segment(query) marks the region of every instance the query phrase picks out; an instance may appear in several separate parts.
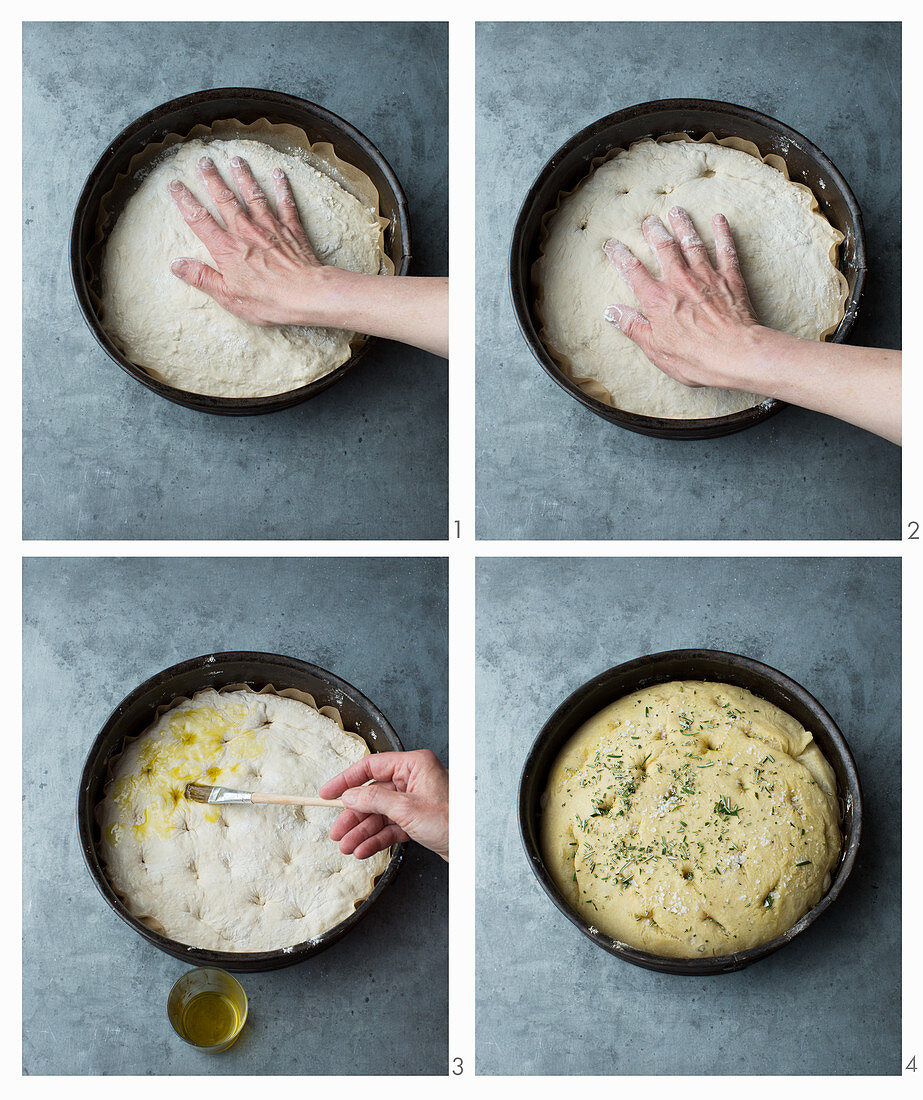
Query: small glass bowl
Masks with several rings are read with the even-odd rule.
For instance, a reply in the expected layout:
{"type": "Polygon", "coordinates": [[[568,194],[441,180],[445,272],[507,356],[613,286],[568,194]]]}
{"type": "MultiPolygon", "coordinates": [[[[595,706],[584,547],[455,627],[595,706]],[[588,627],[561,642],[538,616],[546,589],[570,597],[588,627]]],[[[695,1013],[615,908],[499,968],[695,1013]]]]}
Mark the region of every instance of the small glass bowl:
{"type": "Polygon", "coordinates": [[[235,977],[223,970],[215,968],[196,968],[182,975],[173,986],[168,998],[167,1014],[171,1024],[181,1039],[200,1050],[210,1053],[223,1052],[233,1045],[243,1029],[248,1013],[248,1003],[245,991],[235,977]]]}

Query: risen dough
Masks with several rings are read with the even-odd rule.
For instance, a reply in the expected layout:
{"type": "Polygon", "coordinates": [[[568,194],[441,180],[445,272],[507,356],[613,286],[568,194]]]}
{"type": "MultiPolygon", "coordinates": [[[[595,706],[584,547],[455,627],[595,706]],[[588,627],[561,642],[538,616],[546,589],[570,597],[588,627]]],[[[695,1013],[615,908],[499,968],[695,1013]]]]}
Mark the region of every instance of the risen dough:
{"type": "Polygon", "coordinates": [[[567,743],[551,769],[544,799],[541,832],[544,861],[566,901],[592,926],[618,941],[657,955],[677,957],[721,956],[759,945],[785,932],[823,896],[841,848],[835,775],[808,732],[790,716],[744,689],[724,684],[685,681],[657,685],[618,700],[583,725],[567,743]]]}
{"type": "Polygon", "coordinates": [[[354,332],[299,326],[262,328],[234,317],[204,293],[187,285],[171,273],[170,261],[187,255],[215,266],[207,250],[186,225],[169,192],[169,182],[178,178],[215,214],[195,165],[207,152],[226,182],[233,181],[227,162],[236,155],[245,158],[271,202],[274,194],[269,173],[280,166],[288,176],[305,231],[320,261],[356,272],[379,274],[381,266],[379,217],[338,183],[296,155],[285,154],[258,140],[194,140],[176,146],[157,164],[128,201],[106,244],[102,269],[103,324],[130,360],[173,386],[190,392],[228,397],[266,396],[290,391],[326,375],[348,360],[354,332]]]}
{"type": "Polygon", "coordinates": [[[621,240],[656,275],[660,268],[640,230],[645,216],[656,215],[669,227],[668,211],[675,205],[687,209],[714,262],[715,251],[710,219],[717,213],[726,214],[733,232],[742,270],[758,320],[768,327],[809,339],[821,339],[836,327],[843,315],[847,283],[834,264],[836,248],[843,238],[815,208],[816,203],[808,188],[788,181],[782,173],[749,153],[709,142],[645,140],[609,159],[560,202],[547,224],[542,253],[535,266],[538,314],[543,323],[542,338],[553,355],[572,378],[594,380],[621,410],[668,418],[708,418],[739,411],[761,402],[760,396],[716,389],[684,387],[652,365],[636,345],[604,319],[604,309],[613,303],[639,305],[602,250],[609,237],[621,240]]]}
{"type": "Polygon", "coordinates": [[[342,854],[327,834],[338,810],[260,805],[211,806],[186,800],[183,793],[187,781],[254,791],[314,795],[323,783],[369,752],[364,741],[298,700],[244,690],[221,693],[206,689],[168,712],[127,746],[116,762],[99,814],[102,859],[111,884],[134,916],[181,943],[200,948],[232,952],[275,950],[304,942],[341,923],[370,892],[389,859],[387,850],[363,861],[342,854]]]}

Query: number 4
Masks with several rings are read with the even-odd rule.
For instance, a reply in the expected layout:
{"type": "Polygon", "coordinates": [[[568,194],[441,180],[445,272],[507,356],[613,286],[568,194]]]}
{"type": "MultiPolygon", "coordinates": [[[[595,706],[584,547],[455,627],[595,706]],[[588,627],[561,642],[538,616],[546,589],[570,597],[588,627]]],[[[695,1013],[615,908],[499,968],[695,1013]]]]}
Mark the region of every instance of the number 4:
{"type": "Polygon", "coordinates": [[[914,1055],[910,1060],[904,1070],[916,1071],[917,1069],[915,1057],[914,1055]]]}

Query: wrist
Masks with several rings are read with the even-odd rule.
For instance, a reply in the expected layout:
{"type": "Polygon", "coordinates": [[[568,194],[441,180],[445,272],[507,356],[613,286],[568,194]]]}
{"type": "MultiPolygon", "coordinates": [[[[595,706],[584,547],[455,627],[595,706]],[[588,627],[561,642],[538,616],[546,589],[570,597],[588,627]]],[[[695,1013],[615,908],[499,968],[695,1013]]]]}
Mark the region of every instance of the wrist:
{"type": "Polygon", "coordinates": [[[308,325],[327,328],[350,328],[346,298],[346,284],[353,273],[332,265],[318,265],[303,269],[300,277],[293,281],[288,309],[291,319],[288,323],[299,325],[308,325]]]}
{"type": "Polygon", "coordinates": [[[794,338],[757,324],[751,324],[736,332],[734,341],[718,359],[715,365],[715,379],[710,384],[718,387],[768,396],[778,396],[773,392],[781,382],[780,341],[790,341],[794,338]]]}

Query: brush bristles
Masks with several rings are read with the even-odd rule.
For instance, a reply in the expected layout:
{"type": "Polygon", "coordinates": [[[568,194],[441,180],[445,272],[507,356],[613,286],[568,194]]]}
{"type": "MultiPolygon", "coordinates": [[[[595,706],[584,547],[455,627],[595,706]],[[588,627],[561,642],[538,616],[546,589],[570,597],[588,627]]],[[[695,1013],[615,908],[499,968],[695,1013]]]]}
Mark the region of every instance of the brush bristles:
{"type": "Polygon", "coordinates": [[[211,786],[193,783],[188,783],[185,788],[185,797],[189,800],[205,803],[208,803],[209,797],[214,788],[211,786]]]}

